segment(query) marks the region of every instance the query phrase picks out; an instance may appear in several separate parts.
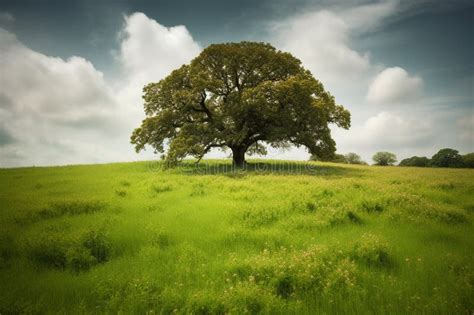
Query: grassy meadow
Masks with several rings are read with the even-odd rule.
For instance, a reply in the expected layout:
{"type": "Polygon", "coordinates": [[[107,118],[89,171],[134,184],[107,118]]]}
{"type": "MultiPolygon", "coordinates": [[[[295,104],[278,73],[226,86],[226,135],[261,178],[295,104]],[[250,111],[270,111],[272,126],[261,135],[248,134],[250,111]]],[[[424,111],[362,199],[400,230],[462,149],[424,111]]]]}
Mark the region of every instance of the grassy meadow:
{"type": "Polygon", "coordinates": [[[474,310],[474,227],[474,170],[360,166],[325,163],[293,163],[253,161],[246,172],[233,172],[228,161],[208,161],[198,169],[189,163],[178,169],[164,170],[159,162],[144,162],[33,168],[0,169],[0,314],[23,313],[91,313],[156,314],[179,313],[210,314],[218,313],[377,314],[471,314],[474,310]]]}

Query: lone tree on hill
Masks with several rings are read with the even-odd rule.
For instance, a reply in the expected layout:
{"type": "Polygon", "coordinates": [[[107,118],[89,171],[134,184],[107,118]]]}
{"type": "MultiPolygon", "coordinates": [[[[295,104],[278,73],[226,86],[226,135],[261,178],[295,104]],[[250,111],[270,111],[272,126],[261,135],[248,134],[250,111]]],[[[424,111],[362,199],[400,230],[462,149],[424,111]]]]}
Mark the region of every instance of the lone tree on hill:
{"type": "Polygon", "coordinates": [[[377,152],[373,157],[373,159],[376,165],[383,166],[393,165],[397,160],[395,154],[388,152],[377,152]]]}
{"type": "Polygon", "coordinates": [[[249,42],[217,44],[208,47],[188,65],[184,65],[159,82],[147,84],[144,88],[144,106],[146,117],[139,128],[135,129],[130,139],[137,152],[149,144],[157,152],[163,153],[165,143],[170,145],[166,157],[167,161],[172,163],[180,160],[187,156],[193,156],[199,160],[212,148],[231,148],[235,167],[243,167],[245,163],[245,155],[254,153],[265,154],[264,143],[276,148],[287,147],[291,145],[307,147],[311,153],[322,158],[333,156],[335,151],[335,142],[331,136],[329,124],[334,124],[347,130],[350,126],[350,113],[340,105],[336,104],[334,98],[312,74],[301,66],[301,62],[290,54],[277,50],[269,44],[249,42]]]}

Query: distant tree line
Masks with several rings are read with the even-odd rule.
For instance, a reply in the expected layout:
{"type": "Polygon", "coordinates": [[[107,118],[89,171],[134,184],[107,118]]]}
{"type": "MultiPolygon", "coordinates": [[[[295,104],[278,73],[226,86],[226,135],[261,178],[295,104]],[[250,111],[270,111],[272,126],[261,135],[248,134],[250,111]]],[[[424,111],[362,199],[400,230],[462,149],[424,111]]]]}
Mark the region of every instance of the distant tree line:
{"type": "Polygon", "coordinates": [[[432,167],[437,167],[460,168],[464,167],[467,168],[474,168],[474,153],[469,153],[464,155],[460,155],[458,151],[453,149],[445,148],[440,150],[434,155],[431,158],[414,156],[406,159],[402,160],[399,165],[402,166],[432,167]]]}
{"type": "MultiPolygon", "coordinates": [[[[456,150],[448,148],[445,148],[440,150],[430,158],[414,156],[402,160],[399,164],[399,166],[415,167],[430,167],[463,168],[474,168],[474,153],[470,153],[462,155],[456,150]]],[[[336,154],[331,158],[321,159],[314,155],[309,159],[316,161],[321,161],[338,163],[368,165],[362,160],[360,156],[355,153],[348,153],[346,154],[336,154]]],[[[383,152],[377,152],[372,158],[375,165],[384,166],[389,166],[394,165],[397,161],[396,155],[394,153],[382,151],[383,152]]]]}
{"type": "Polygon", "coordinates": [[[320,161],[337,163],[354,164],[367,165],[367,163],[361,159],[361,158],[358,154],[354,153],[351,152],[344,155],[342,154],[337,154],[337,153],[331,158],[321,158],[317,156],[313,155],[310,158],[310,160],[315,161],[320,161]]]}

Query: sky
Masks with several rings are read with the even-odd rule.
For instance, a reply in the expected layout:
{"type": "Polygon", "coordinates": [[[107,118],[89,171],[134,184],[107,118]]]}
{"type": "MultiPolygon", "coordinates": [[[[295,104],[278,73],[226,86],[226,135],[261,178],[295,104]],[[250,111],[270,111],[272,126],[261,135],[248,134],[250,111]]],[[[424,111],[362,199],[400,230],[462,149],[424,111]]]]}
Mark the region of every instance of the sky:
{"type": "MultiPolygon", "coordinates": [[[[130,135],[144,117],[141,95],[143,86],[150,82],[157,82],[179,66],[188,63],[210,44],[224,42],[253,41],[266,42],[297,57],[353,116],[350,130],[331,128],[339,153],[357,152],[368,163],[376,151],[394,152],[400,160],[414,155],[430,157],[440,149],[447,147],[457,149],[463,154],[474,151],[474,5],[473,1],[399,0],[373,1],[351,0],[325,0],[161,1],[96,1],[0,0],[0,167],[59,165],[157,159],[151,148],[137,155],[130,143],[130,135]]],[[[303,148],[284,150],[270,150],[266,158],[307,160],[310,154],[303,148]]],[[[215,151],[206,157],[224,157],[229,154],[215,151]]]]}

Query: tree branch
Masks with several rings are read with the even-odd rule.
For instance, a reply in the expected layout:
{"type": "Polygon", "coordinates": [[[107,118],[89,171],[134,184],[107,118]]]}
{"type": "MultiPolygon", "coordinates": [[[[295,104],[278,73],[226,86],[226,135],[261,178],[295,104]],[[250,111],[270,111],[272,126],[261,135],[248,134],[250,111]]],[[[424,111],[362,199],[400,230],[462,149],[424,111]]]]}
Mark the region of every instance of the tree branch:
{"type": "Polygon", "coordinates": [[[222,144],[210,144],[205,147],[202,154],[200,155],[195,163],[196,164],[197,164],[201,161],[205,154],[207,154],[211,148],[218,147],[222,147],[226,145],[225,143],[220,143],[222,144]]]}
{"type": "Polygon", "coordinates": [[[202,109],[202,112],[203,110],[211,121],[213,120],[213,119],[212,115],[210,111],[207,107],[205,103],[206,97],[207,96],[205,91],[204,91],[202,92],[201,93],[201,98],[200,105],[202,109]]]}

